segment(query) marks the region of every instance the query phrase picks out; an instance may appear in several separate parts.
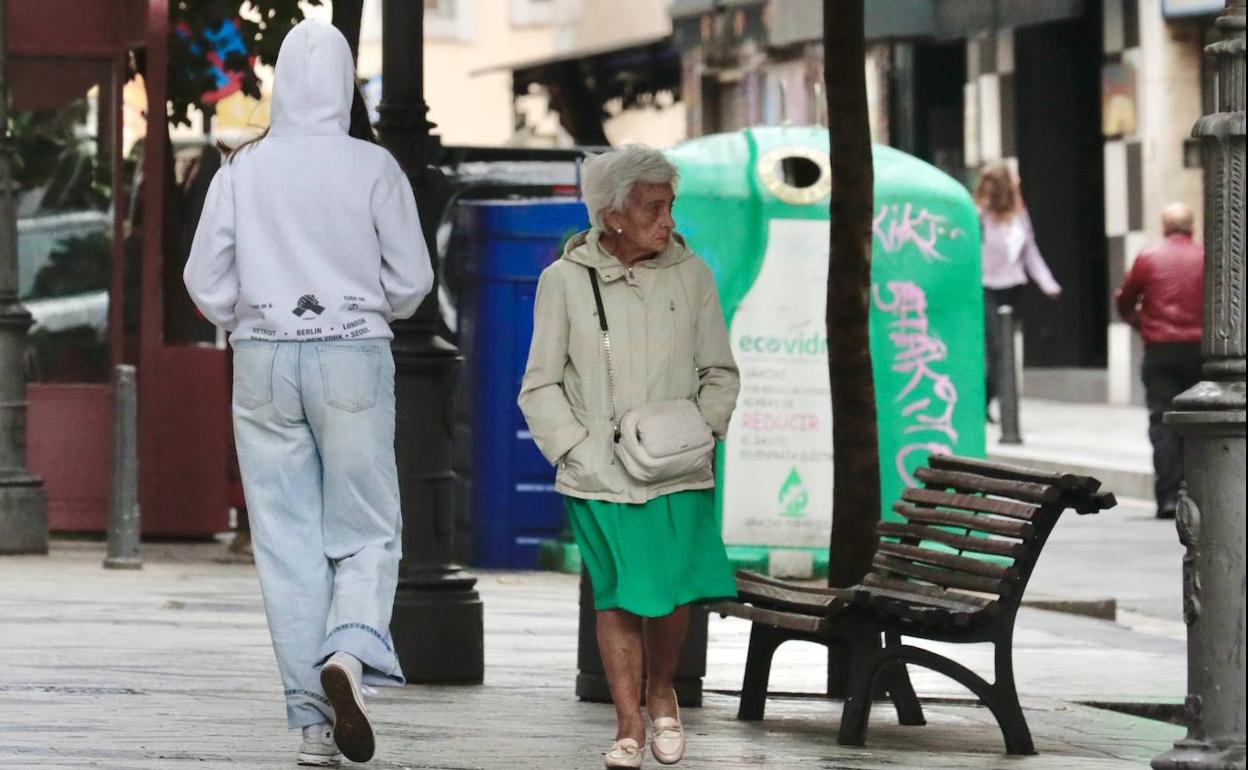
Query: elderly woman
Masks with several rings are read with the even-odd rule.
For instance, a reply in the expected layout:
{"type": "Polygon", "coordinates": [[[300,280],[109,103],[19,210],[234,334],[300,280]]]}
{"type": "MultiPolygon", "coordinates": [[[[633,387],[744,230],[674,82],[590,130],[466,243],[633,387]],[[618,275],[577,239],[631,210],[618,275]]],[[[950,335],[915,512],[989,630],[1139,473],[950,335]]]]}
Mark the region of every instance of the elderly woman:
{"type": "MultiPolygon", "coordinates": [[[[692,603],[736,596],[733,576],[719,532],[714,503],[713,439],[725,435],[740,385],[712,272],[674,231],[672,215],[678,172],[660,152],[631,146],[594,157],[583,168],[583,193],[593,228],[570,239],[562,257],[542,272],[537,291],[533,340],[518,401],[539,449],[557,469],[556,482],[593,587],[599,648],[617,712],[617,738],[605,756],[606,768],[640,768],[646,736],[641,687],[652,723],[651,750],[660,763],[673,764],[683,756],[685,742],[672,683],[692,603]],[[686,405],[710,445],[690,467],[675,468],[669,476],[637,478],[621,453],[621,423],[657,404],[686,405]]],[[[661,409],[656,432],[664,428],[661,409]]]]}

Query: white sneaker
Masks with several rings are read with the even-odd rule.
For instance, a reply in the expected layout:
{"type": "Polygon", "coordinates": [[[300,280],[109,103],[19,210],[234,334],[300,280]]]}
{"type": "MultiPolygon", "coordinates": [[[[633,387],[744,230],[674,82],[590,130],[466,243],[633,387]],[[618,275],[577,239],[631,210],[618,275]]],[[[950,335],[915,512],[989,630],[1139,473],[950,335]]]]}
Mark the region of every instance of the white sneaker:
{"type": "Polygon", "coordinates": [[[302,729],[302,741],[297,758],[298,765],[316,767],[336,767],[340,765],[342,756],[339,752],[333,738],[333,731],[329,723],[325,722],[314,725],[306,726],[302,729]]]}
{"type": "Polygon", "coordinates": [[[375,737],[364,707],[361,689],[362,663],[355,657],[343,652],[338,652],[331,656],[321,669],[321,681],[324,692],[335,712],[333,737],[341,753],[352,762],[367,762],[375,753],[375,737]]]}

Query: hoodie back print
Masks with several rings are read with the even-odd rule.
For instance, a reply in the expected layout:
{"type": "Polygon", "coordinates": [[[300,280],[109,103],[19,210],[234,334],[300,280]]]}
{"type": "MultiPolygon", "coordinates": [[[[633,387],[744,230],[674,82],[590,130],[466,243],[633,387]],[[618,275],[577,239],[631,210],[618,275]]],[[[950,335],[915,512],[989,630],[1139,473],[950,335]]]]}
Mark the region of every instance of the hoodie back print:
{"type": "Polygon", "coordinates": [[[276,66],[269,132],[265,138],[240,150],[220,169],[212,180],[183,278],[196,305],[210,321],[231,333],[231,341],[242,339],[273,341],[314,341],[392,337],[389,322],[411,316],[432,287],[433,274],[411,187],[395,159],[382,147],[347,136],[355,70],[347,42],[337,29],[321,21],[307,20],[296,26],[283,41],[276,66]]]}

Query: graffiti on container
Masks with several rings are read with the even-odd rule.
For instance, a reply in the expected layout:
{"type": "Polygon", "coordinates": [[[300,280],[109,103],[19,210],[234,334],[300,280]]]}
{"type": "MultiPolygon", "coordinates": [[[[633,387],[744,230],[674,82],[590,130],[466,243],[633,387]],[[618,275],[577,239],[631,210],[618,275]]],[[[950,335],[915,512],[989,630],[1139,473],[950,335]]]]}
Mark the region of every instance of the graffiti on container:
{"type": "Polygon", "coordinates": [[[872,297],[876,309],[894,316],[888,323],[888,337],[893,346],[892,371],[910,377],[893,396],[893,402],[901,404],[901,415],[907,421],[903,431],[909,438],[894,457],[896,470],[907,486],[917,486],[909,471],[911,454],[923,452],[942,455],[952,454],[959,437],[953,425],[953,417],[958,398],[957,390],[949,375],[938,371],[938,365],[947,360],[947,346],[930,327],[927,312],[927,298],[923,289],[911,281],[889,281],[883,290],[879,284],[872,285],[872,297]]]}
{"type": "Polygon", "coordinates": [[[940,250],[942,241],[952,241],[964,236],[965,231],[957,227],[950,227],[945,216],[934,214],[924,207],[917,207],[910,203],[900,204],[886,204],[880,207],[873,221],[873,232],[885,253],[893,254],[912,244],[927,261],[945,260],[940,250]]]}

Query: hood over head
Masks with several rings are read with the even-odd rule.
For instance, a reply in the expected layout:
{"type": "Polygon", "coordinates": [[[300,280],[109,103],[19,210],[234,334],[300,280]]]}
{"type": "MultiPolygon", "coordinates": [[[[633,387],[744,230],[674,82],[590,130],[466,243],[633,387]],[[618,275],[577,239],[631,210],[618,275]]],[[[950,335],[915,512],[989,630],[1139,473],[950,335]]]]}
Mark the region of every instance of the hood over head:
{"type": "Polygon", "coordinates": [[[347,41],[338,29],[323,21],[309,19],[301,22],[288,33],[281,46],[276,66],[271,109],[271,136],[290,135],[346,134],[350,125],[350,113],[354,89],[354,64],[347,41]]]}

